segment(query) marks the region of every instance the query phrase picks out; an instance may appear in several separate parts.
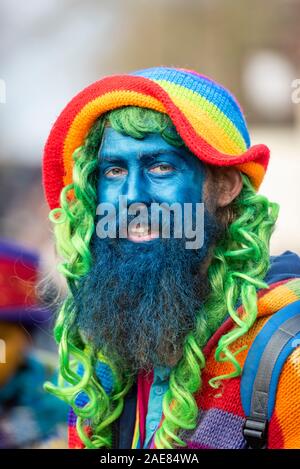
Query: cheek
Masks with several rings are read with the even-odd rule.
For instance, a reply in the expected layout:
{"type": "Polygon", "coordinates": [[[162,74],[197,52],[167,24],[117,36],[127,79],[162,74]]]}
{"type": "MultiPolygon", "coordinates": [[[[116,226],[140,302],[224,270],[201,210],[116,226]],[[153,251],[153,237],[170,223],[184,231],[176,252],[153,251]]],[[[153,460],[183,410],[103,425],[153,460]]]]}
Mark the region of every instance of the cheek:
{"type": "Polygon", "coordinates": [[[201,184],[194,184],[184,188],[184,192],[183,190],[181,197],[182,197],[182,202],[199,203],[203,202],[203,185],[201,184]]]}
{"type": "Polygon", "coordinates": [[[184,174],[177,178],[156,182],[154,180],[151,184],[152,199],[160,203],[165,202],[170,204],[175,202],[180,203],[191,203],[202,202],[203,194],[204,178],[199,175],[194,176],[193,172],[188,174],[184,174]]]}
{"type": "Polygon", "coordinates": [[[203,202],[204,198],[204,190],[206,179],[204,169],[201,168],[201,170],[194,171],[190,176],[189,181],[188,187],[186,188],[186,192],[191,200],[189,201],[194,202],[203,202]]]}
{"type": "Polygon", "coordinates": [[[97,199],[98,203],[109,203],[116,204],[116,201],[118,201],[118,197],[120,193],[120,189],[118,185],[116,184],[107,183],[104,181],[101,182],[99,181],[97,189],[97,199]]]}
{"type": "Polygon", "coordinates": [[[192,173],[187,174],[185,178],[178,183],[175,187],[176,193],[176,197],[178,202],[187,203],[199,203],[203,201],[204,189],[204,183],[205,181],[203,175],[192,172],[192,173]]]}

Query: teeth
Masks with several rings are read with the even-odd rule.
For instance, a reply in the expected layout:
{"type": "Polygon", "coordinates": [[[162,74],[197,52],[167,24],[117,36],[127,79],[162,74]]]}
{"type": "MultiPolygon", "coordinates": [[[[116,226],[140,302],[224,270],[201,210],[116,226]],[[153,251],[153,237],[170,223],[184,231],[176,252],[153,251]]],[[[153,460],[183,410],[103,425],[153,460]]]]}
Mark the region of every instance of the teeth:
{"type": "Polygon", "coordinates": [[[147,227],[139,226],[140,227],[131,228],[130,231],[131,234],[139,236],[145,236],[149,234],[149,229],[147,227]]]}
{"type": "Polygon", "coordinates": [[[136,231],[137,233],[142,234],[148,234],[148,230],[142,229],[140,229],[136,231]]]}

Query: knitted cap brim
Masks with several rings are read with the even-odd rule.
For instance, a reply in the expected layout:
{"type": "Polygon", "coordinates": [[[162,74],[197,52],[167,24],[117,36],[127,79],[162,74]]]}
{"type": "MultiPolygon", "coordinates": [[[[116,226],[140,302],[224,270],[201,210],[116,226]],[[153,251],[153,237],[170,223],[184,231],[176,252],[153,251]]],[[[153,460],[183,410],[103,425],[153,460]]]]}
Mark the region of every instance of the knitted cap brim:
{"type": "Polygon", "coordinates": [[[131,75],[116,75],[103,78],[89,86],[74,97],[61,113],[53,126],[45,146],[43,162],[43,180],[46,198],[51,209],[59,207],[59,199],[62,188],[72,183],[73,153],[77,147],[81,146],[97,118],[107,111],[125,106],[137,106],[152,109],[169,115],[177,131],[191,152],[205,163],[217,166],[233,166],[249,176],[255,189],[259,188],[265,174],[269,159],[269,148],[263,144],[254,145],[240,153],[235,147],[230,153],[224,153],[210,143],[204,134],[212,131],[204,112],[201,120],[201,109],[189,108],[183,110],[175,96],[167,92],[156,82],[147,78],[131,75]]]}

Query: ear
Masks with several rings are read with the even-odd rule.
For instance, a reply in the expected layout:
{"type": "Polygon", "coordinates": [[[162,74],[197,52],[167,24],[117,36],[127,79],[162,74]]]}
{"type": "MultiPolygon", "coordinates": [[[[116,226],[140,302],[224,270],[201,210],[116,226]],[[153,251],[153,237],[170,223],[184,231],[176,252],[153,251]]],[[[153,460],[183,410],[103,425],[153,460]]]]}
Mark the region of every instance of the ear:
{"type": "Polygon", "coordinates": [[[222,168],[219,173],[219,184],[217,202],[217,207],[224,207],[231,203],[240,193],[243,185],[242,179],[240,171],[234,168],[222,168]]]}

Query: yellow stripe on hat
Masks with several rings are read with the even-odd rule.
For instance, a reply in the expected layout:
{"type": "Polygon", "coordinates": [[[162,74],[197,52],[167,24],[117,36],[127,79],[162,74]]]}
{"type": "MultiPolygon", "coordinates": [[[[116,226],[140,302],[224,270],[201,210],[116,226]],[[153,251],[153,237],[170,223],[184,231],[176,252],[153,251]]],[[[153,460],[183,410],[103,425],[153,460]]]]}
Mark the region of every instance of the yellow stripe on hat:
{"type": "MultiPolygon", "coordinates": [[[[179,103],[178,106],[184,113],[189,120],[189,111],[192,110],[195,115],[202,113],[206,116],[205,124],[207,125],[211,121],[210,125],[215,125],[215,131],[218,135],[219,147],[219,151],[235,155],[242,153],[247,149],[246,144],[241,134],[237,128],[223,112],[214,104],[202,96],[189,89],[177,84],[171,83],[165,80],[153,80],[161,86],[170,96],[174,102],[179,103]]],[[[212,142],[207,140],[204,135],[201,134],[202,130],[198,128],[198,134],[202,136],[208,143],[214,146],[212,142]]]]}
{"type": "Polygon", "coordinates": [[[212,118],[208,116],[206,112],[193,103],[185,101],[184,97],[172,96],[172,100],[185,116],[192,126],[196,134],[198,135],[214,148],[223,153],[229,157],[239,155],[244,152],[234,141],[230,139],[224,130],[220,128],[212,118]]]}

